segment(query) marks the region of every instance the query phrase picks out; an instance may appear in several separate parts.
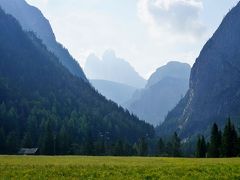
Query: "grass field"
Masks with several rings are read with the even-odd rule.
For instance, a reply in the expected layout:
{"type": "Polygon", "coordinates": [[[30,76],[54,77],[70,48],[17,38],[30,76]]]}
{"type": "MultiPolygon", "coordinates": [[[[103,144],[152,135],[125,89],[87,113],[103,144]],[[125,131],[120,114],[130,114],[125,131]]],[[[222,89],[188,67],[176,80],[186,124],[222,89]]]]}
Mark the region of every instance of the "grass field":
{"type": "Polygon", "coordinates": [[[51,157],[41,156],[37,157],[27,156],[0,156],[0,179],[126,179],[170,179],[168,180],[177,179],[230,179],[228,180],[236,179],[240,179],[240,158],[228,159],[186,159],[178,158],[180,159],[168,158],[156,158],[120,157],[122,158],[114,157],[87,157],[75,156],[77,157],[69,156],[51,157]]]}

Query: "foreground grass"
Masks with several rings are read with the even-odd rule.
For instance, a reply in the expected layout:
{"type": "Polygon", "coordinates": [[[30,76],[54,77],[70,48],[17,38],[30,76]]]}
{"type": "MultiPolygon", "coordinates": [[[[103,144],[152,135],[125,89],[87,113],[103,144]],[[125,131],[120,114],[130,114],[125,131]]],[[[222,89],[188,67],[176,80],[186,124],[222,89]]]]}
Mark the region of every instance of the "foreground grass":
{"type": "Polygon", "coordinates": [[[97,157],[67,156],[51,157],[41,156],[37,157],[29,156],[0,156],[0,179],[126,179],[171,179],[169,180],[178,179],[240,179],[240,158],[228,159],[192,159],[174,158],[149,158],[127,157],[123,157],[119,158],[115,157],[97,157]]]}

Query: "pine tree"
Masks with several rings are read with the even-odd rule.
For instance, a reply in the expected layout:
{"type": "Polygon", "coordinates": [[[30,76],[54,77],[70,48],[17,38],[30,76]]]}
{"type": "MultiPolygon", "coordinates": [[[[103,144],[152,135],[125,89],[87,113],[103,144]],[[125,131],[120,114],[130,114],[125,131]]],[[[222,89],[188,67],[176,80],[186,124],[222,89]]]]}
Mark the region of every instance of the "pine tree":
{"type": "Polygon", "coordinates": [[[166,147],[165,149],[165,144],[162,138],[160,138],[157,143],[157,155],[161,156],[162,155],[165,153],[166,147]]]}
{"type": "Polygon", "coordinates": [[[32,139],[30,133],[26,133],[22,141],[22,147],[25,148],[33,148],[33,144],[32,139]]]}
{"type": "Polygon", "coordinates": [[[166,145],[166,155],[169,156],[173,156],[172,150],[173,148],[172,142],[167,142],[166,145]]]}
{"type": "Polygon", "coordinates": [[[134,155],[134,151],[132,147],[132,146],[127,143],[124,143],[123,150],[124,148],[124,154],[125,156],[129,156],[134,155]]]}
{"type": "Polygon", "coordinates": [[[233,124],[232,124],[230,119],[229,119],[224,129],[223,137],[222,142],[222,153],[224,157],[233,157],[237,156],[238,152],[237,151],[238,147],[237,146],[238,142],[237,133],[233,124]]]}
{"type": "Polygon", "coordinates": [[[18,126],[17,120],[18,118],[17,113],[14,107],[11,107],[9,111],[8,112],[8,116],[9,124],[11,127],[12,128],[16,129],[18,126]]]}
{"type": "Polygon", "coordinates": [[[221,149],[221,141],[222,137],[221,132],[218,128],[217,124],[215,123],[214,122],[211,132],[211,136],[209,150],[209,154],[208,152],[209,157],[213,157],[215,158],[220,157],[221,149]]]}
{"type": "Polygon", "coordinates": [[[4,102],[0,105],[0,119],[2,119],[6,114],[6,106],[4,102]]]}
{"type": "Polygon", "coordinates": [[[11,131],[7,137],[6,144],[6,148],[7,154],[16,154],[18,150],[19,146],[18,148],[18,140],[17,135],[13,130],[12,133],[11,131]]]}
{"type": "Polygon", "coordinates": [[[237,151],[237,156],[240,157],[240,137],[238,138],[237,151]]]}
{"type": "Polygon", "coordinates": [[[203,158],[207,157],[206,156],[207,148],[206,142],[204,136],[200,136],[198,137],[197,146],[196,157],[203,158]]]}
{"type": "Polygon", "coordinates": [[[43,138],[42,147],[42,154],[47,155],[54,155],[55,153],[55,145],[53,131],[49,121],[48,121],[45,126],[45,130],[43,138]]]}
{"type": "Polygon", "coordinates": [[[87,136],[86,139],[84,146],[85,151],[84,154],[89,155],[94,155],[94,150],[95,148],[94,147],[92,133],[89,131],[87,136]]]}
{"type": "Polygon", "coordinates": [[[4,154],[6,149],[5,150],[6,146],[6,140],[5,133],[3,129],[4,128],[0,128],[0,154],[4,154]]]}
{"type": "Polygon", "coordinates": [[[172,146],[172,156],[175,157],[180,157],[181,155],[181,141],[177,133],[175,132],[172,138],[172,144],[171,142],[172,146]]]}
{"type": "Polygon", "coordinates": [[[120,140],[116,142],[114,149],[114,155],[117,156],[123,156],[124,155],[123,142],[120,140]]]}
{"type": "Polygon", "coordinates": [[[196,157],[201,158],[201,155],[202,151],[201,153],[202,148],[201,150],[202,141],[201,136],[199,136],[197,142],[196,155],[196,157]]]}
{"type": "Polygon", "coordinates": [[[137,147],[137,151],[139,156],[147,156],[148,154],[148,145],[145,139],[146,138],[141,138],[138,143],[137,147]]]}
{"type": "Polygon", "coordinates": [[[68,154],[69,149],[70,145],[69,135],[68,134],[65,127],[63,125],[60,131],[57,136],[56,141],[56,152],[59,154],[63,154],[61,155],[68,154]]]}

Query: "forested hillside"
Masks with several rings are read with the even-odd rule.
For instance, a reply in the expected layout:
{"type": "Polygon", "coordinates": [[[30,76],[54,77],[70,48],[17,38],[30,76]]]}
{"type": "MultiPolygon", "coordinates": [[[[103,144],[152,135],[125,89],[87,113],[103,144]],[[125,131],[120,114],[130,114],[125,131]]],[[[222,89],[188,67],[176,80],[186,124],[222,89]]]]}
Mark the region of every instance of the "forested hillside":
{"type": "Polygon", "coordinates": [[[153,127],[138,119],[112,102],[107,100],[96,92],[90,85],[80,78],[74,76],[61,64],[56,56],[48,51],[39,39],[32,33],[28,33],[24,32],[17,21],[11,16],[5,14],[0,8],[0,114],[0,149],[1,153],[15,154],[21,147],[31,148],[35,147],[39,148],[41,154],[111,154],[113,148],[117,143],[122,142],[125,154],[129,153],[133,144],[143,137],[152,137],[154,132],[153,127]]]}
{"type": "Polygon", "coordinates": [[[10,14],[19,21],[20,24],[25,31],[31,31],[35,33],[37,37],[41,39],[44,45],[46,45],[47,49],[52,52],[56,55],[63,66],[65,66],[72,74],[77,76],[87,81],[87,80],[84,73],[82,69],[78,63],[70,54],[67,49],[63,47],[63,45],[58,42],[57,41],[55,35],[49,22],[44,16],[41,11],[37,8],[28,4],[25,0],[1,0],[0,5],[4,11],[8,14],[10,14]]]}

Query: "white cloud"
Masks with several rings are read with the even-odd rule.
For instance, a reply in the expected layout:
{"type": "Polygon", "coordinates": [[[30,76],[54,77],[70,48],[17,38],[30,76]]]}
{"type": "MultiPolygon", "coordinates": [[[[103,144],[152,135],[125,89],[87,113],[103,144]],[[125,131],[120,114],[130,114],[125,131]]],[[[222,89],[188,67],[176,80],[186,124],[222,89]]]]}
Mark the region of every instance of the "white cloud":
{"type": "Polygon", "coordinates": [[[158,37],[162,38],[165,37],[169,37],[168,41],[172,41],[176,42],[178,40],[184,41],[188,41],[192,42],[203,36],[205,31],[205,27],[200,20],[200,13],[203,8],[202,0],[139,0],[138,5],[138,14],[142,21],[147,24],[151,33],[154,37],[158,37]]]}

